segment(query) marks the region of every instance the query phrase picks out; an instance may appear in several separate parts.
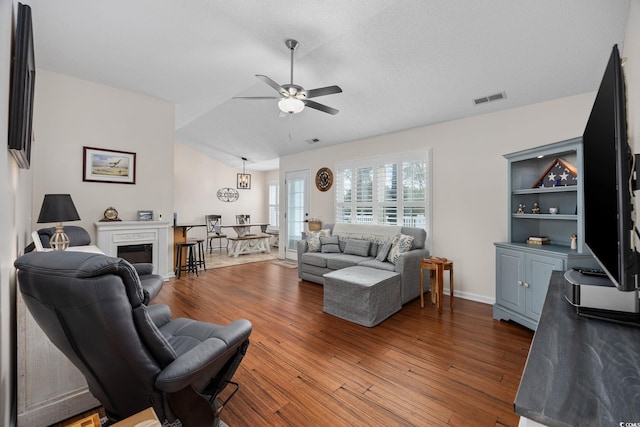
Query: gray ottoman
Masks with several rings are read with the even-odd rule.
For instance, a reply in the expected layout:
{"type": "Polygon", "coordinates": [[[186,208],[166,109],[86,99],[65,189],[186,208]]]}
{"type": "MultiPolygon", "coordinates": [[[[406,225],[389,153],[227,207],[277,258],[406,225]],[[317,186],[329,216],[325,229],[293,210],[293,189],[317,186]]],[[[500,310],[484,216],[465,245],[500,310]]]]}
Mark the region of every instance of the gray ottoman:
{"type": "Polygon", "coordinates": [[[323,311],[327,313],[361,325],[370,327],[378,324],[401,309],[401,286],[399,273],[367,267],[353,266],[328,273],[324,275],[324,302],[323,311]]]}

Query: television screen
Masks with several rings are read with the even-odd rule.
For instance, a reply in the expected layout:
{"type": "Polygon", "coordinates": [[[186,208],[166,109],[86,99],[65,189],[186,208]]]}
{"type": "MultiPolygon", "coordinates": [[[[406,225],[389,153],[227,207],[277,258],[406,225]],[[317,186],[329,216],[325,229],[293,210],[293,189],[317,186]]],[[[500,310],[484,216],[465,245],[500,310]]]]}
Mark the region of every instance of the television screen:
{"type": "Polygon", "coordinates": [[[584,191],[584,206],[585,244],[619,290],[628,291],[637,289],[637,277],[638,265],[634,234],[634,208],[633,185],[635,172],[634,159],[627,137],[626,98],[624,76],[617,46],[614,46],[583,135],[584,163],[583,183],[584,191]]]}
{"type": "Polygon", "coordinates": [[[30,161],[32,134],[32,123],[33,101],[35,82],[35,66],[32,27],[30,7],[19,3],[12,61],[8,141],[8,147],[19,167],[29,169],[30,161]]]}

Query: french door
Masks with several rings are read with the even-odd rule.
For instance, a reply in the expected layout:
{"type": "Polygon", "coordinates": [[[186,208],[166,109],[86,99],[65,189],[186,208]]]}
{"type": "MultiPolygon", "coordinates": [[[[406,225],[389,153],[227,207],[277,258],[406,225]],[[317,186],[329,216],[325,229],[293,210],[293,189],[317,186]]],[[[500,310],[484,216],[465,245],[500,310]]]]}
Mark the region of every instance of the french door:
{"type": "Polygon", "coordinates": [[[295,260],[297,259],[297,242],[302,239],[302,234],[305,229],[305,224],[308,218],[309,206],[309,170],[302,170],[300,171],[285,172],[286,198],[285,216],[286,224],[286,243],[285,258],[295,260]]]}

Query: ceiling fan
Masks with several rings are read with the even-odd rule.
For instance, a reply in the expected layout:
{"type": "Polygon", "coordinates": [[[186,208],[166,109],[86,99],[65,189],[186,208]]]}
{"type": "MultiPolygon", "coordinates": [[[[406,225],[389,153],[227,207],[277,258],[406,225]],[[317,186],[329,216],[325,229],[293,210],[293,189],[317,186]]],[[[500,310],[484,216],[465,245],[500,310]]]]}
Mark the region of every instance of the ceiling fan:
{"type": "Polygon", "coordinates": [[[235,97],[232,99],[279,99],[281,100],[277,103],[282,113],[293,114],[301,112],[305,106],[334,115],[340,110],[309,100],[312,98],[343,92],[341,88],[335,85],[316,89],[306,90],[302,87],[293,83],[294,50],[299,46],[298,40],[288,39],[285,43],[290,50],[291,56],[291,79],[290,84],[280,85],[270,78],[264,75],[256,74],[256,77],[275,89],[280,95],[280,97],[273,96],[249,97],[235,97]]]}

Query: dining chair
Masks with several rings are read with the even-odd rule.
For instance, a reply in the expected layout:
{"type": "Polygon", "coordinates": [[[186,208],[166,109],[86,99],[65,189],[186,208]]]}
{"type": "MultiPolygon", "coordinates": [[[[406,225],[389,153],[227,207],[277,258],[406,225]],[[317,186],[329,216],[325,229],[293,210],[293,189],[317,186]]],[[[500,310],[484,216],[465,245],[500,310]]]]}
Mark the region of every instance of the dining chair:
{"type": "Polygon", "coordinates": [[[205,222],[207,226],[207,242],[210,254],[214,248],[212,246],[212,240],[218,239],[219,243],[218,249],[221,253],[222,247],[222,239],[227,239],[226,249],[228,254],[228,236],[222,233],[221,229],[222,215],[205,215],[205,222]]]}
{"type": "Polygon", "coordinates": [[[236,215],[236,224],[249,224],[251,223],[250,219],[250,215],[244,214],[240,215],[236,215]]]}
{"type": "MultiPolygon", "coordinates": [[[[246,214],[241,214],[243,215],[236,215],[236,224],[251,224],[250,215],[246,214]]],[[[256,236],[256,234],[255,233],[251,233],[248,229],[249,232],[244,235],[245,237],[256,236]]]]}

